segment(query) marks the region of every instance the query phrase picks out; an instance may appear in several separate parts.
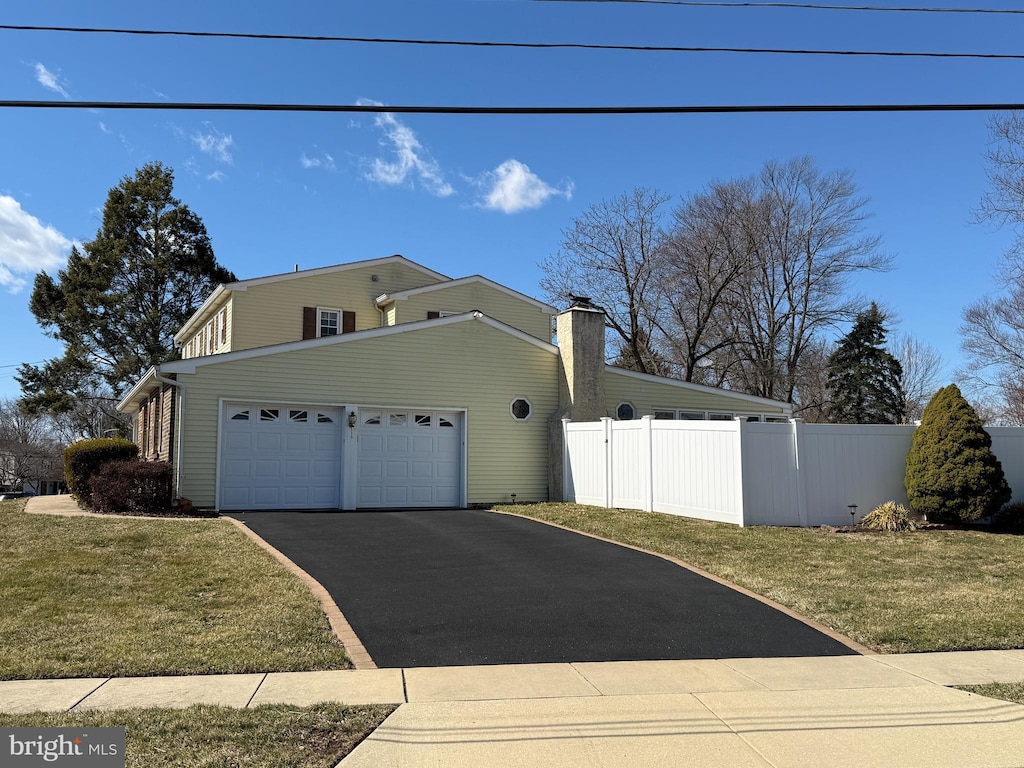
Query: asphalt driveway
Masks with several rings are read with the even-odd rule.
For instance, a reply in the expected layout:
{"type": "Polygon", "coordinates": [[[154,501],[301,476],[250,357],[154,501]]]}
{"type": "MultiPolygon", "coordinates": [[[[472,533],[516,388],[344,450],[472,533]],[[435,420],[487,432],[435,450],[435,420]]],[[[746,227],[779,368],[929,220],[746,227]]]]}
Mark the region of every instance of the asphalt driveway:
{"type": "Polygon", "coordinates": [[[481,511],[449,510],[355,512],[256,512],[232,514],[314,577],[328,590],[379,667],[399,667],[585,661],[845,655],[854,651],[806,625],[759,602],[662,559],[526,519],[481,511]]]}

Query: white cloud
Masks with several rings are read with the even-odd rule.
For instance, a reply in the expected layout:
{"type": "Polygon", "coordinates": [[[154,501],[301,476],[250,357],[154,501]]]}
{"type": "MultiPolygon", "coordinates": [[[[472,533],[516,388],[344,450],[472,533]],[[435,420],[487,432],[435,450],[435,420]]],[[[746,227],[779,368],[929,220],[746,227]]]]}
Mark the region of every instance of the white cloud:
{"type": "Polygon", "coordinates": [[[233,163],[233,158],[229,150],[234,144],[232,135],[222,133],[209,123],[204,123],[208,133],[197,132],[190,137],[202,152],[209,154],[220,162],[229,164],[233,163]]]}
{"type": "Polygon", "coordinates": [[[316,156],[312,157],[308,156],[303,152],[300,157],[299,161],[302,167],[306,169],[317,168],[322,168],[331,171],[336,170],[336,165],[333,156],[325,152],[320,156],[316,156]]]}
{"type": "Polygon", "coordinates": [[[72,242],[52,226],[44,226],[39,220],[22,209],[20,203],[11,196],[0,195],[0,285],[15,293],[25,286],[28,277],[42,270],[51,270],[63,265],[72,242]]]}
{"type": "Polygon", "coordinates": [[[36,80],[44,87],[59,94],[65,98],[70,98],[70,94],[65,87],[67,84],[59,75],[50,71],[41,63],[36,62],[35,66],[36,80]]]}
{"type": "Polygon", "coordinates": [[[212,173],[206,176],[206,179],[210,181],[223,182],[226,177],[224,173],[219,170],[217,170],[212,173]]]}
{"type": "MultiPolygon", "coordinates": [[[[431,193],[439,197],[448,197],[456,191],[444,178],[441,168],[419,141],[414,132],[391,113],[384,112],[376,115],[374,124],[384,132],[384,137],[380,142],[382,146],[390,147],[396,157],[392,162],[376,157],[370,163],[370,170],[365,174],[368,179],[384,185],[400,185],[416,179],[431,193]]],[[[360,99],[357,104],[381,106],[381,103],[367,99],[360,99]]]]}
{"type": "Polygon", "coordinates": [[[98,125],[99,125],[100,130],[105,134],[109,134],[111,132],[110,130],[103,121],[99,121],[98,125]]]}
{"type": "Polygon", "coordinates": [[[481,206],[491,210],[496,210],[509,214],[540,207],[552,196],[561,196],[571,200],[574,187],[571,181],[564,182],[562,188],[552,187],[531,171],[527,165],[515,159],[508,159],[491,172],[483,175],[477,182],[488,188],[481,206]]]}

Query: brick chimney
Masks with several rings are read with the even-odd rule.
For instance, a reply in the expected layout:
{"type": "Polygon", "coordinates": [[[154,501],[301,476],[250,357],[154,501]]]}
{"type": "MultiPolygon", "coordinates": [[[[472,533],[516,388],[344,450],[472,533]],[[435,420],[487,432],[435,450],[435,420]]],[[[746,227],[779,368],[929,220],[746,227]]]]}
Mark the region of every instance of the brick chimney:
{"type": "Polygon", "coordinates": [[[571,296],[571,306],[556,316],[556,329],[559,352],[559,409],[551,419],[549,449],[549,495],[552,500],[561,500],[563,451],[562,419],[567,418],[576,421],[596,421],[606,416],[604,384],[605,350],[605,313],[586,297],[571,296]]]}

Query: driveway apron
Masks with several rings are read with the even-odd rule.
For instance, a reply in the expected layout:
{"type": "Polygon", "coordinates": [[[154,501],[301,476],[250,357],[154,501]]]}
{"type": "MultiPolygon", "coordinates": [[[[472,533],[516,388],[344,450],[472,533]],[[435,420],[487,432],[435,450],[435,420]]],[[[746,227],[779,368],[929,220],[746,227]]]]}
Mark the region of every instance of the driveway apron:
{"type": "Polygon", "coordinates": [[[523,518],[470,510],[420,510],[357,512],[257,512],[233,514],[326,587],[379,667],[404,667],[590,661],[847,655],[853,650],[777,610],[662,559],[523,518]]]}

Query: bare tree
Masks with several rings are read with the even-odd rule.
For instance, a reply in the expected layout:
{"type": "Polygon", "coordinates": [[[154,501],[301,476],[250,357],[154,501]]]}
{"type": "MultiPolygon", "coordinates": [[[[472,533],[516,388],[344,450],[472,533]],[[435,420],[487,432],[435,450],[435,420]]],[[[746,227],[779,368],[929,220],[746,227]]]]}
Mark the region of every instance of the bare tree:
{"type": "Polygon", "coordinates": [[[62,476],[61,447],[53,436],[50,420],[44,416],[28,414],[21,410],[15,400],[5,399],[0,401],[0,487],[19,490],[26,483],[37,487],[40,480],[62,476]]]}
{"type": "Polygon", "coordinates": [[[746,225],[750,219],[743,213],[752,206],[755,193],[753,179],[714,183],[704,191],[685,200],[673,213],[673,225],[657,253],[656,271],[664,302],[656,323],[663,339],[662,346],[677,376],[685,381],[720,386],[728,379],[729,369],[713,363],[726,359],[724,353],[738,341],[729,326],[728,319],[737,284],[751,267],[757,236],[746,225]]]}
{"type": "Polygon", "coordinates": [[[1000,290],[967,306],[962,313],[961,345],[968,358],[967,364],[958,373],[975,399],[983,402],[992,422],[1024,425],[1024,284],[1024,113],[1011,112],[994,115],[988,123],[992,142],[987,153],[990,188],[982,199],[976,214],[978,219],[1013,227],[1018,237],[1006,253],[995,277],[1000,290]]]}
{"type": "Polygon", "coordinates": [[[906,401],[905,416],[906,423],[911,423],[920,419],[924,408],[938,389],[943,386],[946,379],[945,367],[941,355],[934,347],[907,334],[903,334],[894,338],[890,344],[890,352],[902,365],[902,382],[906,401]]]}
{"type": "Polygon", "coordinates": [[[755,395],[793,402],[804,354],[829,329],[853,317],[864,302],[847,294],[848,279],[857,272],[888,270],[891,260],[879,251],[880,238],[861,234],[867,217],[865,199],[859,195],[850,171],[820,173],[810,157],[799,157],[784,164],[768,162],[758,180],[758,199],[745,211],[747,230],[757,233],[751,265],[739,287],[731,321],[738,343],[733,349],[739,360],[731,376],[735,387],[755,395]]]}
{"type": "Polygon", "coordinates": [[[539,263],[544,275],[539,284],[551,303],[564,303],[569,295],[587,296],[606,311],[608,326],[612,332],[609,349],[619,362],[645,373],[662,373],[657,352],[652,345],[655,327],[654,319],[658,312],[658,286],[653,277],[653,256],[661,235],[662,206],[670,197],[657,191],[638,187],[629,193],[591,206],[564,231],[560,251],[539,263]]]}
{"type": "Polygon", "coordinates": [[[985,401],[996,411],[998,419],[1007,423],[1024,424],[1024,302],[1024,283],[1019,282],[1009,287],[1005,295],[983,298],[964,309],[961,327],[962,347],[968,358],[966,366],[959,372],[969,389],[976,398],[985,401]]]}

